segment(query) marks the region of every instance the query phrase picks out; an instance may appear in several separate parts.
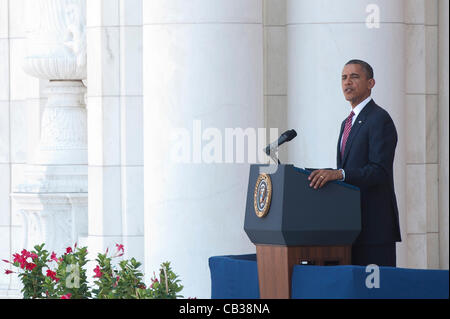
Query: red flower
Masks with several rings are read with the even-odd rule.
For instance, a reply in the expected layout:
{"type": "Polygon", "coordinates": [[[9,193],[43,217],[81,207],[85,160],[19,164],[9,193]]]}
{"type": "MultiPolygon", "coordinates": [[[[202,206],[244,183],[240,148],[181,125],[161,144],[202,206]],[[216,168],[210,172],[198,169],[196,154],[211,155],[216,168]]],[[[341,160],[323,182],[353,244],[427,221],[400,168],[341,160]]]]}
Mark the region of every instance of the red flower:
{"type": "MultiPolygon", "coordinates": [[[[14,254],[13,253],[14,260],[13,258],[13,263],[16,264],[16,263],[20,264],[21,269],[32,270],[36,267],[36,264],[27,262],[27,258],[32,258],[32,260],[38,259],[38,255],[35,254],[30,252],[25,249],[22,249],[20,256],[18,253],[14,254]]],[[[12,263],[6,260],[3,260],[5,262],[10,263],[12,263]]]]}
{"type": "Polygon", "coordinates": [[[21,259],[23,258],[17,253],[15,254],[13,254],[14,260],[13,258],[13,262],[19,262],[20,258],[21,259]]]}
{"type": "Polygon", "coordinates": [[[151,278],[152,284],[151,283],[150,288],[153,288],[153,284],[156,283],[158,283],[159,282],[157,278],[155,277],[153,278],[151,278]]]}
{"type": "Polygon", "coordinates": [[[11,263],[11,262],[7,260],[3,260],[3,262],[7,263],[11,263]]]}
{"type": "Polygon", "coordinates": [[[6,270],[5,273],[5,274],[9,275],[7,274],[10,274],[14,272],[10,270],[6,270]]]}
{"type": "Polygon", "coordinates": [[[67,247],[66,250],[67,255],[68,253],[72,253],[73,252],[71,247],[67,247]]]}
{"type": "Polygon", "coordinates": [[[59,299],[71,299],[72,294],[70,293],[67,294],[60,297],[62,298],[59,299]]]}
{"type": "Polygon", "coordinates": [[[118,256],[117,254],[115,257],[118,257],[123,256],[124,252],[124,246],[121,244],[116,244],[118,256]]]}
{"type": "Polygon", "coordinates": [[[36,264],[32,263],[26,263],[25,267],[27,268],[25,269],[32,271],[36,266],[36,264]]]}
{"type": "Polygon", "coordinates": [[[31,253],[29,252],[25,249],[23,249],[21,253],[22,257],[26,259],[26,258],[31,257],[31,253]]]}
{"type": "Polygon", "coordinates": [[[23,270],[24,266],[25,262],[26,262],[24,257],[23,256],[18,254],[19,253],[17,253],[13,255],[14,259],[13,262],[15,263],[17,262],[21,264],[21,267],[23,270]]]}
{"type": "Polygon", "coordinates": [[[52,261],[58,262],[59,261],[56,257],[56,253],[54,252],[52,252],[51,257],[49,261],[51,261],[54,260],[52,261]]]}
{"type": "Polygon", "coordinates": [[[117,287],[120,277],[118,276],[117,275],[116,280],[113,284],[113,287],[117,287]]]}
{"type": "Polygon", "coordinates": [[[49,269],[48,268],[46,276],[51,278],[52,279],[56,282],[57,282],[61,279],[56,277],[56,272],[52,271],[49,269]]]}
{"type": "Polygon", "coordinates": [[[99,265],[98,264],[94,270],[95,273],[94,278],[101,278],[103,274],[100,269],[99,265]]]}

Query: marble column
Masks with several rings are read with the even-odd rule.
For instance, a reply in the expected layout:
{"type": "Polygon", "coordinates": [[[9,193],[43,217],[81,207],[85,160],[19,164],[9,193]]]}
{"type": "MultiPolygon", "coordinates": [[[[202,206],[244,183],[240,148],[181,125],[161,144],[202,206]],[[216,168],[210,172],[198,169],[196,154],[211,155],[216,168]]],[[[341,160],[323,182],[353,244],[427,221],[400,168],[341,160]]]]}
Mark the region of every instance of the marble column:
{"type": "MultiPolygon", "coordinates": [[[[276,128],[280,134],[288,130],[286,114],[287,100],[287,62],[286,55],[287,46],[286,35],[286,0],[263,0],[264,22],[264,100],[265,128],[276,128]]],[[[288,144],[279,148],[279,158],[282,163],[287,163],[287,153],[290,147],[288,144]]],[[[267,139],[271,141],[269,131],[267,129],[267,139]]]]}
{"type": "MultiPolygon", "coordinates": [[[[47,100],[42,91],[47,85],[48,80],[36,78],[26,74],[23,68],[23,59],[25,55],[27,24],[22,22],[30,20],[23,0],[0,0],[0,106],[2,114],[0,118],[0,240],[0,259],[9,259],[13,253],[23,249],[25,242],[23,227],[22,214],[17,214],[17,210],[10,196],[12,191],[18,183],[22,182],[24,169],[31,158],[40,138],[40,110],[44,108],[47,100]]],[[[0,298],[20,297],[20,285],[17,277],[4,275],[0,275],[0,298]]]]}
{"type": "Polygon", "coordinates": [[[415,268],[439,268],[438,183],[438,43],[438,0],[433,0],[405,1],[406,53],[406,106],[405,110],[407,147],[406,158],[407,184],[406,188],[407,210],[407,229],[408,267],[415,268]]]}
{"type": "MultiPolygon", "coordinates": [[[[144,83],[144,173],[146,274],[149,278],[162,261],[171,261],[174,270],[180,277],[184,286],[183,295],[187,297],[210,298],[210,277],[207,258],[214,255],[256,252],[243,229],[244,211],[249,169],[249,164],[224,164],[225,153],[220,155],[210,164],[205,163],[202,150],[212,138],[208,133],[215,133],[218,138],[225,136],[225,128],[263,128],[263,53],[262,0],[202,0],[191,2],[176,0],[144,1],[143,9],[144,83]],[[178,154],[173,147],[178,143],[186,151],[185,164],[173,160],[178,154]],[[188,140],[183,140],[181,135],[175,136],[174,132],[185,132],[188,140]]],[[[226,149],[221,144],[214,152],[226,149]]]]}
{"type": "Polygon", "coordinates": [[[350,112],[351,107],[344,98],[341,89],[341,74],[344,64],[351,59],[363,59],[373,66],[376,85],[372,91],[372,96],[377,103],[389,112],[395,123],[399,137],[394,165],[395,188],[399,207],[403,242],[397,245],[397,265],[407,266],[406,245],[406,177],[405,84],[405,50],[404,1],[397,0],[391,1],[382,0],[370,1],[350,0],[346,1],[322,0],[318,1],[300,0],[287,0],[287,127],[296,129],[299,134],[291,143],[288,153],[289,161],[300,167],[336,167],[336,147],[341,122],[350,112]]]}
{"type": "Polygon", "coordinates": [[[438,5],[439,11],[439,32],[438,36],[439,58],[439,108],[438,112],[439,116],[439,193],[439,251],[439,261],[441,269],[449,269],[449,176],[449,2],[444,0],[440,0],[438,5]]]}
{"type": "Polygon", "coordinates": [[[109,246],[110,252],[118,242],[125,245],[125,258],[133,257],[142,262],[144,261],[143,224],[143,200],[142,91],[142,0],[100,0],[89,2],[87,13],[87,78],[88,82],[87,103],[88,107],[89,189],[89,217],[88,236],[83,240],[83,244],[89,246],[91,259],[95,260],[97,252],[104,252],[109,246]]]}

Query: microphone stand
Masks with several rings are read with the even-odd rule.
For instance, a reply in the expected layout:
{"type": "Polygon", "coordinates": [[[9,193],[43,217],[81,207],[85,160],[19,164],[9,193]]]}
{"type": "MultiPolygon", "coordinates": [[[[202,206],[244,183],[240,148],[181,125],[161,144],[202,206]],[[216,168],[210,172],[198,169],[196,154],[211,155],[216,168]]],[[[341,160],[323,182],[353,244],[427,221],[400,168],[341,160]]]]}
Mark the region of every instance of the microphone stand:
{"type": "Polygon", "coordinates": [[[277,162],[279,166],[281,163],[278,157],[277,152],[278,147],[275,148],[271,149],[270,149],[269,153],[266,155],[270,155],[269,156],[276,164],[277,162]]]}

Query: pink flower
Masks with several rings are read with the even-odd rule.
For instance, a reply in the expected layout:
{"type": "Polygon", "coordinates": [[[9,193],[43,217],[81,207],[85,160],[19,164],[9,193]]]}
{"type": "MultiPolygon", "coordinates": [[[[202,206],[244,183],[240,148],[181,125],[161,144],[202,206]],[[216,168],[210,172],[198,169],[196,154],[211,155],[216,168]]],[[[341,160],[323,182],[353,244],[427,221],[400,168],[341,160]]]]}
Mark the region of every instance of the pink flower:
{"type": "Polygon", "coordinates": [[[1,260],[6,263],[12,263],[10,261],[6,260],[1,260]]]}
{"type": "Polygon", "coordinates": [[[62,298],[59,299],[71,299],[72,294],[70,293],[67,294],[60,297],[62,298]]]}
{"type": "Polygon", "coordinates": [[[33,260],[37,259],[38,257],[39,256],[33,253],[31,253],[30,256],[32,259],[33,260]]]}
{"type": "Polygon", "coordinates": [[[67,247],[66,250],[66,254],[71,253],[73,252],[71,247],[67,247]]]}
{"type": "Polygon", "coordinates": [[[6,270],[5,273],[5,274],[9,275],[8,274],[14,273],[14,272],[10,270],[6,270]]]}
{"type": "Polygon", "coordinates": [[[94,270],[95,273],[94,278],[101,278],[103,274],[101,271],[100,267],[99,266],[98,264],[94,270]]]}

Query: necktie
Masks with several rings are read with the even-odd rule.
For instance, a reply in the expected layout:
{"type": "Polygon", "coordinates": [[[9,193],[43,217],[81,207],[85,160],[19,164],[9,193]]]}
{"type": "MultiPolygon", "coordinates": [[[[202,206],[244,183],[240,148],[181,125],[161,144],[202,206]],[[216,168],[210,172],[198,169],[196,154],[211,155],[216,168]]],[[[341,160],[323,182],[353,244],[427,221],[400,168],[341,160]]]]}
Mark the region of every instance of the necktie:
{"type": "Polygon", "coordinates": [[[344,129],[342,137],[341,154],[341,159],[343,159],[344,155],[345,148],[348,137],[351,130],[352,124],[352,119],[354,115],[354,113],[352,110],[349,116],[348,116],[346,120],[344,129]]]}

